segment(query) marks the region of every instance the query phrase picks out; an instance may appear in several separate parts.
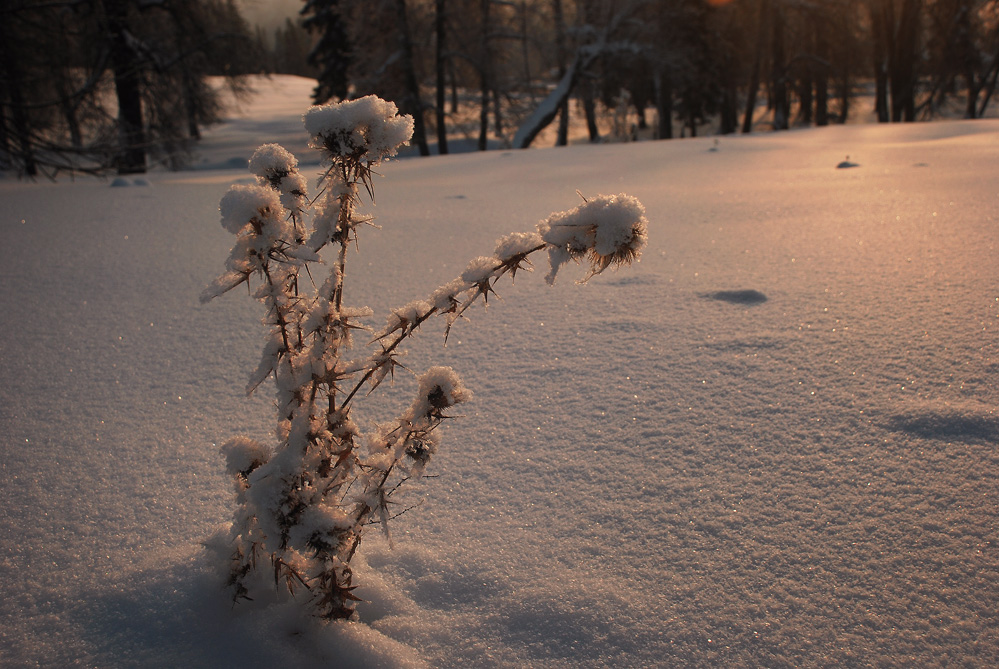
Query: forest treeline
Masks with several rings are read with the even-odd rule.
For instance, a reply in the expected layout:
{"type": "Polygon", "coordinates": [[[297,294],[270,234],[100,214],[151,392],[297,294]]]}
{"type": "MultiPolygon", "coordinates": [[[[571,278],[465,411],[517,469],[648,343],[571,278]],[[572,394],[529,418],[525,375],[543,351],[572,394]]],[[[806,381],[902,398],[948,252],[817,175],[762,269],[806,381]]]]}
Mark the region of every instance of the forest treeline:
{"type": "MultiPolygon", "coordinates": [[[[477,144],[484,149],[490,137],[507,137],[514,146],[527,146],[545,125],[558,121],[557,144],[567,142],[570,100],[581,107],[591,141],[600,139],[595,109],[631,106],[638,130],[650,126],[653,137],[670,138],[678,132],[693,135],[707,124],[722,134],[755,129],[761,116],[777,131],[794,125],[845,122],[852,101],[863,85],[872,88],[879,122],[927,119],[958,99],[967,118],[981,117],[990,102],[999,72],[999,0],[308,0],[304,11],[315,33],[339,36],[320,61],[316,102],[349,92],[378,93],[426,122],[427,131],[418,123],[414,141],[426,153],[426,133],[468,120],[468,102],[473,102],[478,114],[477,144]]],[[[441,152],[447,152],[445,133],[436,133],[441,152]]]]}
{"type": "Polygon", "coordinates": [[[221,108],[220,92],[209,84],[208,76],[223,75],[237,94],[243,85],[239,76],[259,70],[259,50],[252,32],[232,0],[4,0],[0,5],[0,167],[31,176],[62,171],[138,173],[157,163],[176,168],[183,163],[188,145],[200,136],[200,129],[218,119],[221,108]]]}
{"type": "Polygon", "coordinates": [[[663,138],[709,132],[729,133],[845,122],[858,93],[873,94],[878,122],[924,120],[956,105],[968,119],[983,116],[991,101],[999,74],[999,0],[303,0],[301,16],[268,34],[247,24],[233,0],[5,0],[0,11],[0,167],[31,175],[59,170],[134,173],[156,163],[179,168],[201,129],[219,118],[222,90],[207,78],[222,77],[236,97],[247,88],[244,75],[275,72],[316,77],[315,103],[378,94],[415,117],[414,145],[425,155],[435,139],[439,153],[448,153],[448,137],[466,137],[482,150],[494,143],[524,148],[547,126],[555,123],[557,144],[567,144],[572,119],[580,118],[591,141],[600,141],[599,109],[617,110],[615,133],[663,138]]]}

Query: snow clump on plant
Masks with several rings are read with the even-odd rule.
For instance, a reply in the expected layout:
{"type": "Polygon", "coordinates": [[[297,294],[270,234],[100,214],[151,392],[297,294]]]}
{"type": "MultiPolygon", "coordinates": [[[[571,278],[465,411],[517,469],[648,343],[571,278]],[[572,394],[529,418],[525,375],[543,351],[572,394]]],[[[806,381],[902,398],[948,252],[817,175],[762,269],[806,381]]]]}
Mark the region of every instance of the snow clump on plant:
{"type": "Polygon", "coordinates": [[[258,183],[271,188],[279,193],[282,206],[300,214],[306,205],[307,180],[297,169],[298,161],[295,156],[278,144],[274,143],[260,146],[254,153],[249,162],[249,171],[258,177],[258,183]]]}
{"type": "Polygon", "coordinates": [[[328,158],[335,156],[351,157],[359,162],[377,162],[395,155],[398,149],[409,142],[413,131],[413,120],[411,116],[400,116],[394,103],[370,95],[356,100],[311,107],[304,115],[305,128],[312,138],[311,147],[326,151],[328,158]]]}
{"type": "Polygon", "coordinates": [[[594,198],[571,210],[553,214],[537,226],[541,237],[549,246],[549,258],[551,270],[546,279],[552,284],[559,268],[568,261],[586,257],[590,260],[591,268],[587,278],[603,271],[610,265],[628,264],[639,259],[647,241],[647,222],[644,208],[636,198],[621,194],[594,198]]]}
{"type": "Polygon", "coordinates": [[[235,185],[225,194],[220,203],[221,225],[227,231],[233,234],[238,234],[251,225],[257,235],[262,234],[264,229],[280,228],[284,219],[284,211],[277,194],[270,189],[253,185],[235,185]]]}

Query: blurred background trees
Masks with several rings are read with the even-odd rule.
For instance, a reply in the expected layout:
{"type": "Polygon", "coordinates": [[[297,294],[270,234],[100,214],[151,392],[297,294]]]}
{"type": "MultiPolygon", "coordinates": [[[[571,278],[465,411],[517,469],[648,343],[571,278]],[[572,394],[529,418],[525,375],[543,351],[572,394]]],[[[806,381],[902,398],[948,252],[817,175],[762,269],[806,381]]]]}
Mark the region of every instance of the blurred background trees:
{"type": "MultiPolygon", "coordinates": [[[[486,148],[488,137],[527,145],[545,125],[559,119],[556,143],[565,144],[570,101],[592,142],[602,139],[601,132],[618,138],[693,136],[700,132],[725,133],[845,122],[861,113],[854,101],[861,96],[874,102],[873,119],[884,122],[928,119],[941,114],[978,118],[986,112],[999,75],[999,0],[409,0],[405,3],[414,32],[414,68],[427,95],[422,107],[437,125],[444,123],[471,136],[469,107],[477,113],[476,147],[486,148]],[[598,106],[609,121],[599,128],[595,118],[598,106]],[[448,86],[452,90],[450,110],[444,108],[448,86]],[[454,103],[463,94],[464,108],[454,103]]],[[[398,49],[390,48],[373,60],[355,63],[351,80],[360,90],[371,73],[391,80],[390,60],[403,58],[398,49]]],[[[374,33],[360,29],[352,38],[358,45],[374,33]]],[[[379,94],[394,95],[383,79],[379,94]]]]}
{"type": "Polygon", "coordinates": [[[571,135],[595,141],[719,134],[863,120],[914,121],[946,114],[977,118],[988,112],[999,75],[999,0],[302,0],[297,14],[266,30],[247,25],[235,0],[8,0],[0,6],[0,167],[31,175],[66,170],[139,172],[156,163],[177,169],[202,128],[218,119],[224,86],[238,94],[250,73],[285,73],[316,78],[315,103],[374,94],[393,101],[418,121],[413,143],[426,155],[435,137],[437,151],[530,144],[547,125],[557,122],[554,143],[565,144],[571,135]],[[857,101],[873,101],[871,118],[857,101]]]}
{"type": "Polygon", "coordinates": [[[182,163],[187,141],[197,139],[203,126],[216,120],[220,111],[218,89],[208,85],[208,76],[217,75],[226,78],[235,90],[240,86],[239,76],[257,68],[256,41],[232,0],[7,0],[0,10],[0,163],[28,175],[66,171],[95,171],[142,172],[157,162],[174,168],[182,163]]]}

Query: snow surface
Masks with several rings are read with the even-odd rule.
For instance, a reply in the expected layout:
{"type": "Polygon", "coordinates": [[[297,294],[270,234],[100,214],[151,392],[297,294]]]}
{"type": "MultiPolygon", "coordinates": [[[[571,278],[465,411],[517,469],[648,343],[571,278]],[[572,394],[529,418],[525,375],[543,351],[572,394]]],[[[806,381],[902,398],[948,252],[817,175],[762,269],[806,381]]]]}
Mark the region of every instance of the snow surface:
{"type": "MultiPolygon", "coordinates": [[[[362,545],[360,622],[322,626],[283,604],[232,607],[199,546],[233,511],[221,445],[240,432],[270,444],[270,397],[242,394],[263,342],[259,306],[238,291],[202,306],[197,296],[221,268],[233,238],[218,226],[218,202],[230,183],[253,183],[247,171],[222,170],[148,174],[144,189],[88,180],[55,184],[0,181],[4,261],[0,297],[0,666],[299,667],[996,666],[999,662],[999,348],[999,268],[997,247],[999,121],[839,127],[720,139],[713,138],[398,160],[382,166],[376,184],[378,230],[366,229],[348,264],[348,303],[374,307],[370,325],[380,329],[389,310],[426,296],[511,231],[529,231],[551,212],[575,207],[582,195],[630,193],[647,207],[649,244],[640,264],[574,285],[567,267],[554,287],[528,273],[453,328],[445,350],[441,331],[425,325],[403,362],[417,371],[451,365],[475,395],[447,432],[411,510],[393,523],[394,551],[376,531],[362,545]],[[858,167],[835,169],[847,154],[858,167]]],[[[207,133],[205,164],[248,159],[256,145],[294,135],[312,87],[308,80],[274,78],[279,95],[259,98],[242,119],[207,133]],[[258,113],[274,134],[244,132],[258,113]]],[[[398,414],[416,381],[397,372],[395,386],[358,405],[356,418],[373,421],[398,414]]]]}

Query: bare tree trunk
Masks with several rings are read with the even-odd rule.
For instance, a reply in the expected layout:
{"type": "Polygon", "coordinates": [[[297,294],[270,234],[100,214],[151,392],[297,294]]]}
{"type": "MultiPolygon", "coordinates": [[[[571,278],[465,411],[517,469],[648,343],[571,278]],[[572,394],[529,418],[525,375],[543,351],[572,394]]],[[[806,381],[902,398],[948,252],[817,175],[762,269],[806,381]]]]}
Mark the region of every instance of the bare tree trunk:
{"type": "Polygon", "coordinates": [[[521,40],[522,56],[524,68],[524,84],[530,92],[533,101],[534,101],[533,88],[532,84],[533,78],[531,67],[529,48],[527,10],[527,4],[526,0],[522,0],[519,5],[519,11],[521,22],[521,40]]]}
{"type": "Polygon", "coordinates": [[[402,51],[405,82],[407,93],[404,103],[405,112],[411,114],[414,120],[414,138],[421,156],[426,156],[430,155],[423,116],[423,107],[416,75],[412,42],[409,30],[405,0],[396,0],[396,10],[397,26],[402,43],[402,51]]]}
{"type": "Polygon", "coordinates": [[[915,93],[916,83],[915,62],[918,56],[918,41],[920,24],[920,0],[904,0],[901,15],[898,20],[897,30],[889,61],[892,121],[900,121],[911,122],[915,120],[915,93]]]}
{"type": "Polygon", "coordinates": [[[957,11],[952,20],[953,42],[958,53],[957,58],[960,74],[964,78],[967,88],[967,93],[964,118],[971,119],[976,118],[978,106],[977,101],[984,83],[984,77],[980,79],[977,75],[977,65],[984,65],[984,57],[978,58],[971,54],[978,52],[974,47],[972,35],[974,30],[970,18],[971,10],[968,0],[959,0],[957,11]]]}
{"type": "Polygon", "coordinates": [[[435,48],[436,98],[435,112],[436,116],[436,134],[438,142],[439,154],[443,155],[448,154],[447,132],[446,123],[445,105],[446,85],[445,80],[446,48],[446,0],[435,0],[435,25],[436,41],[435,48]]]}
{"type": "Polygon", "coordinates": [[[978,112],[978,117],[983,117],[993,94],[996,88],[997,82],[999,78],[999,53],[997,53],[994,58],[992,65],[990,69],[983,78],[984,82],[983,87],[983,94],[981,103],[978,112]]]}
{"type": "MultiPolygon", "coordinates": [[[[553,0],[553,10],[555,25],[556,55],[558,63],[558,73],[560,82],[566,73],[566,56],[564,16],[562,4],[562,0],[553,0]]],[[[556,142],[556,146],[566,146],[568,142],[569,114],[569,100],[567,96],[559,105],[559,122],[556,142]]]]}
{"type": "Polygon", "coordinates": [[[655,87],[657,114],[658,118],[656,135],[658,139],[673,139],[672,119],[673,97],[672,85],[669,76],[657,70],[655,77],[655,87]]]}
{"type": "Polygon", "coordinates": [[[458,90],[458,80],[453,61],[449,58],[448,63],[448,75],[450,86],[450,98],[451,114],[456,115],[460,112],[460,100],[458,90]]]}
{"type": "Polygon", "coordinates": [[[771,13],[773,23],[772,36],[772,74],[771,79],[773,88],[774,130],[786,130],[789,126],[789,100],[787,90],[787,67],[785,61],[784,28],[784,18],[779,8],[775,5],[771,13]]]}
{"type": "Polygon", "coordinates": [[[967,83],[967,94],[965,112],[964,118],[969,119],[975,119],[978,107],[978,99],[981,89],[981,85],[972,71],[964,76],[967,83]]]}
{"type": "MultiPolygon", "coordinates": [[[[193,54],[188,52],[180,54],[177,66],[180,70],[181,92],[183,99],[189,137],[196,140],[200,139],[198,91],[198,81],[191,71],[188,60],[193,54]]],[[[187,49],[185,38],[192,27],[184,23],[184,13],[187,8],[182,5],[178,6],[169,6],[168,13],[173,24],[174,37],[180,50],[187,49]]]]}
{"type": "Polygon", "coordinates": [[[182,81],[188,127],[188,134],[190,138],[197,140],[201,138],[198,115],[197,92],[196,90],[197,84],[189,70],[185,68],[182,74],[182,81]]]}
{"type": "Polygon", "coordinates": [[[840,101],[840,124],[846,124],[849,116],[851,92],[850,76],[848,70],[844,70],[839,80],[839,88],[838,92],[840,101]]]}
{"type": "MultiPolygon", "coordinates": [[[[51,75],[55,81],[55,86],[59,96],[58,105],[61,114],[67,126],[70,136],[71,146],[75,149],[81,149],[83,145],[83,135],[78,113],[79,102],[75,98],[73,93],[74,85],[71,72],[60,68],[55,68],[51,75]]],[[[5,40],[4,36],[0,35],[0,40],[5,40]]]]}
{"type": "Polygon", "coordinates": [[[502,115],[501,102],[501,96],[494,86],[492,90],[493,113],[494,119],[494,126],[496,135],[502,136],[504,129],[504,120],[502,115]]]}
{"type": "Polygon", "coordinates": [[[596,110],[592,79],[588,77],[584,74],[580,93],[582,101],[590,142],[595,143],[600,141],[599,129],[596,122],[596,110]]]}
{"type": "Polygon", "coordinates": [[[720,127],[719,131],[722,135],[735,133],[738,127],[738,113],[736,97],[736,92],[734,86],[726,83],[722,91],[722,96],[720,108],[720,127]]]}
{"type": "Polygon", "coordinates": [[[555,88],[540,104],[528,118],[518,129],[513,138],[513,148],[527,148],[536,136],[553,121],[572,93],[577,83],[579,73],[585,71],[600,52],[581,49],[576,53],[575,58],[555,88]]]}
{"type": "Polygon", "coordinates": [[[10,142],[7,131],[5,96],[3,88],[0,88],[0,170],[10,169],[12,165],[10,160],[11,154],[10,142]]]}
{"type": "Polygon", "coordinates": [[[479,64],[480,82],[480,124],[477,148],[481,151],[487,150],[488,144],[489,111],[490,95],[490,79],[491,57],[489,44],[491,0],[481,0],[482,21],[480,34],[481,44],[481,60],[479,64]]]}
{"type": "MultiPolygon", "coordinates": [[[[3,86],[0,90],[0,109],[6,105],[9,96],[11,117],[16,142],[18,146],[17,154],[21,162],[21,166],[27,176],[36,176],[38,172],[31,141],[29,125],[25,111],[25,104],[21,87],[22,78],[16,57],[11,51],[5,22],[0,21],[0,66],[3,76],[0,82],[3,86]]],[[[2,145],[3,153],[9,155],[10,145],[5,122],[2,126],[2,145]]],[[[0,113],[0,121],[5,121],[6,109],[0,113]]]]}
{"type": "Polygon", "coordinates": [[[890,121],[888,98],[888,64],[890,48],[890,34],[891,16],[890,0],[873,0],[870,5],[875,83],[875,108],[877,116],[879,122],[885,123],[890,121]]]}
{"type": "Polygon", "coordinates": [[[798,87],[799,107],[799,112],[798,117],[803,124],[809,125],[813,122],[814,90],[814,81],[811,72],[806,72],[802,77],[798,87]]]}
{"type": "Polygon", "coordinates": [[[534,111],[515,133],[513,143],[513,148],[526,148],[531,144],[538,134],[554,120],[560,109],[571,94],[575,85],[579,59],[578,53],[577,60],[572,64],[551,93],[536,107],[534,111]]]}
{"type": "Polygon", "coordinates": [[[828,80],[823,70],[817,78],[816,83],[815,116],[815,122],[816,126],[826,126],[829,124],[828,105],[828,80]]]}
{"type": "Polygon", "coordinates": [[[766,18],[768,14],[767,2],[760,0],[757,18],[757,37],[749,83],[747,90],[747,98],[742,128],[742,133],[747,134],[752,132],[754,116],[760,82],[760,73],[766,40],[766,18]]]}
{"type": "Polygon", "coordinates": [[[118,116],[120,145],[117,160],[118,174],[144,173],[146,169],[145,139],[141,91],[141,82],[139,58],[129,43],[128,28],[128,0],[105,0],[107,29],[110,42],[111,60],[118,102],[118,116]]]}
{"type": "Polygon", "coordinates": [[[825,126],[829,124],[828,111],[828,97],[829,75],[828,44],[821,21],[816,21],[815,33],[816,53],[818,60],[816,67],[815,86],[816,97],[815,102],[815,126],[825,126]]]}

